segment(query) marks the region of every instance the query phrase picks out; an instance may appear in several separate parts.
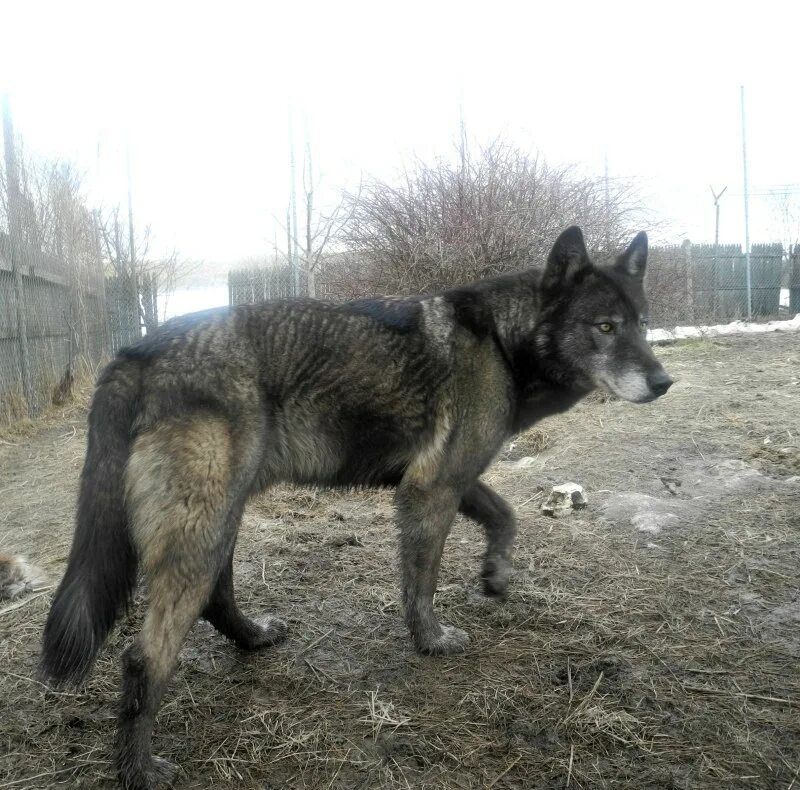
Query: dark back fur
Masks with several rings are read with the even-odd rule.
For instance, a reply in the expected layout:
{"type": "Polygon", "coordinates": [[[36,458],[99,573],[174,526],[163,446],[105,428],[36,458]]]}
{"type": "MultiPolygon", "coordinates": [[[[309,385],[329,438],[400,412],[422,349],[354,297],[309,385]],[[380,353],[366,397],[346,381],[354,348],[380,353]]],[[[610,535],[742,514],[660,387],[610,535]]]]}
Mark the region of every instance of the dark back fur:
{"type": "Polygon", "coordinates": [[[324,486],[397,485],[413,465],[424,476],[427,452],[448,455],[447,484],[457,490],[474,483],[507,438],[543,417],[569,408],[603,377],[631,386],[626,370],[651,371],[658,365],[643,339],[640,324],[643,299],[638,268],[640,237],[621,261],[633,274],[597,269],[588,260],[579,230],[571,228],[560,237],[545,269],[505,275],[424,298],[357,300],[340,306],[304,298],[225,308],[174,319],[119,355],[102,376],[91,408],[87,457],[82,476],[76,530],[66,574],[56,594],[45,628],[42,669],[56,681],[82,678],[130,596],[136,573],[136,557],[128,532],[124,492],[125,467],[134,437],[195,412],[225,418],[235,446],[256,447],[258,470],[248,477],[248,494],[278,481],[324,486]],[[597,336],[596,323],[607,309],[630,325],[610,344],[597,336]]]}

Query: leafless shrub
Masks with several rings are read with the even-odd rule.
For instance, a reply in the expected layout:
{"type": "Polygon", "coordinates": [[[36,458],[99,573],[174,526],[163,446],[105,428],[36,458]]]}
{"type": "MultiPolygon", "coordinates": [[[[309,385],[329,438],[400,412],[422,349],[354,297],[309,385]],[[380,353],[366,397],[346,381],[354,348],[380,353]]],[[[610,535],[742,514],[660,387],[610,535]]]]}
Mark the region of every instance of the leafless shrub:
{"type": "Polygon", "coordinates": [[[430,291],[449,285],[521,268],[542,259],[555,235],[568,224],[579,224],[600,253],[618,249],[629,237],[643,211],[632,184],[582,176],[571,166],[553,166],[537,155],[531,155],[500,139],[475,153],[462,142],[455,162],[440,158],[431,164],[418,160],[406,171],[402,183],[392,184],[375,178],[364,181],[358,195],[345,195],[345,211],[348,218],[339,236],[351,255],[350,263],[329,260],[330,277],[347,296],[384,292],[398,294],[430,291]]]}
{"type": "MultiPolygon", "coordinates": [[[[50,258],[48,266],[58,268],[58,272],[81,285],[87,276],[97,276],[97,249],[92,216],[83,193],[82,176],[74,165],[67,161],[38,158],[20,151],[18,155],[19,167],[19,231],[21,244],[50,258]]],[[[8,193],[5,172],[0,170],[0,224],[8,229],[8,193]]]]}

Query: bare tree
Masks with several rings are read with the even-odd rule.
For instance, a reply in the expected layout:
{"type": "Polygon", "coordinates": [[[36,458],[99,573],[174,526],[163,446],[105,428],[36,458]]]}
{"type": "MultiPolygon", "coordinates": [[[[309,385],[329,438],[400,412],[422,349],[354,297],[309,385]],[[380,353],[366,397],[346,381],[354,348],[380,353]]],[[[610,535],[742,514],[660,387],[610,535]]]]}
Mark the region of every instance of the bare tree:
{"type": "Polygon", "coordinates": [[[501,139],[473,153],[462,133],[455,161],[439,159],[430,164],[417,159],[398,185],[372,178],[362,185],[359,195],[347,194],[342,208],[346,218],[339,237],[352,256],[350,264],[340,260],[336,278],[339,291],[350,294],[426,292],[458,283],[528,266],[543,259],[554,236],[568,224],[580,224],[601,255],[623,245],[643,211],[632,185],[615,179],[610,186],[605,179],[582,177],[575,168],[553,166],[537,155],[532,156],[501,139]]]}
{"type": "Polygon", "coordinates": [[[317,280],[324,266],[323,262],[330,253],[330,247],[340,236],[342,229],[350,220],[352,207],[342,198],[329,209],[323,210],[317,205],[316,196],[321,180],[315,175],[311,145],[307,139],[302,166],[302,208],[303,214],[301,231],[296,216],[296,199],[291,195],[288,208],[286,225],[279,223],[287,235],[287,246],[286,259],[291,267],[297,267],[300,273],[300,290],[313,298],[317,295],[317,280]]]}
{"type": "Polygon", "coordinates": [[[152,228],[146,224],[139,233],[134,233],[120,206],[118,205],[104,212],[97,211],[97,224],[102,255],[105,266],[128,283],[132,296],[138,306],[139,319],[149,333],[159,324],[158,295],[173,291],[177,280],[191,271],[197,265],[183,258],[174,250],[161,255],[153,255],[151,251],[152,228]]]}
{"type": "Polygon", "coordinates": [[[800,201],[791,189],[776,189],[769,194],[769,203],[772,217],[780,229],[780,240],[783,246],[785,255],[789,254],[792,249],[800,243],[800,201]]]}
{"type": "MultiPolygon", "coordinates": [[[[86,262],[96,263],[96,247],[94,240],[92,216],[82,192],[82,176],[72,163],[58,160],[46,160],[29,157],[22,151],[18,154],[20,202],[18,220],[22,245],[57,259],[63,269],[81,269],[86,262]]],[[[0,174],[0,217],[7,223],[8,202],[4,174],[0,174]]]]}
{"type": "MultiPolygon", "coordinates": [[[[305,237],[303,251],[303,262],[307,283],[308,296],[316,297],[316,280],[324,257],[331,241],[337,239],[343,229],[350,220],[355,205],[351,200],[349,206],[343,198],[327,212],[318,211],[314,201],[315,188],[312,153],[310,144],[307,141],[303,172],[303,182],[305,201],[305,237]]],[[[356,196],[361,195],[358,189],[356,196]]]]}
{"type": "MultiPolygon", "coordinates": [[[[98,329],[98,307],[102,313],[103,299],[103,274],[93,219],[83,192],[81,174],[72,163],[58,160],[49,160],[30,155],[15,141],[14,146],[15,218],[12,248],[17,261],[58,283],[58,289],[42,300],[43,288],[32,287],[28,295],[30,314],[36,317],[33,323],[39,332],[38,355],[39,387],[45,382],[42,372],[50,364],[53,372],[59,379],[57,400],[62,401],[68,397],[74,378],[74,363],[79,357],[93,363],[109,348],[103,322],[98,329]],[[61,359],[52,349],[61,343],[63,337],[67,344],[66,366],[60,370],[61,359]],[[41,333],[42,321],[52,328],[45,342],[41,333]]],[[[0,226],[10,229],[8,173],[0,171],[0,226]]],[[[27,328],[21,325],[17,330],[21,338],[27,334],[27,328]]],[[[14,300],[19,304],[23,301],[18,297],[14,300]]]]}
{"type": "Polygon", "coordinates": [[[797,286],[800,281],[800,203],[794,193],[789,188],[774,190],[769,196],[770,207],[773,218],[780,229],[780,239],[783,249],[783,263],[781,279],[782,285],[790,288],[790,301],[793,305],[797,299],[792,299],[792,294],[800,291],[797,286]]]}

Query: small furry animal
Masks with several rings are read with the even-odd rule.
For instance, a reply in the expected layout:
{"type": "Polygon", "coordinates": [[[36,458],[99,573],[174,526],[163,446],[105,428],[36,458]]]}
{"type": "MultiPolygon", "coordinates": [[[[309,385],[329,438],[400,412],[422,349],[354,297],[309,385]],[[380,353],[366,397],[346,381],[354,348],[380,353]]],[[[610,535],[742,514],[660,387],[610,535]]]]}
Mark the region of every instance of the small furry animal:
{"type": "Polygon", "coordinates": [[[10,600],[30,591],[34,591],[43,581],[43,576],[39,570],[29,565],[24,557],[0,552],[0,600],[10,600]]]}

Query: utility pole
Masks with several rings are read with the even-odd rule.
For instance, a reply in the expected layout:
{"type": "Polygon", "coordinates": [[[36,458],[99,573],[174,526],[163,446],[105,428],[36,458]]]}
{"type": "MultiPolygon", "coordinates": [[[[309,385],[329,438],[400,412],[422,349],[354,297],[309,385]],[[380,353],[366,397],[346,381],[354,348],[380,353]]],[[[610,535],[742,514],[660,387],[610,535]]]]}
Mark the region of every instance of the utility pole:
{"type": "Polygon", "coordinates": [[[715,233],[713,262],[712,307],[713,317],[716,319],[718,311],[718,252],[719,240],[720,208],[719,201],[727,189],[727,185],[717,194],[710,185],[710,189],[714,200],[715,210],[715,233]]]}
{"type": "Polygon", "coordinates": [[[128,143],[126,150],[127,197],[128,203],[129,240],[131,271],[134,272],[136,263],[135,256],[135,238],[133,218],[132,197],[132,184],[131,167],[130,144],[128,143]]]}
{"type": "Polygon", "coordinates": [[[609,174],[608,156],[607,151],[604,154],[604,185],[605,207],[605,221],[606,227],[605,240],[606,252],[608,253],[611,247],[610,232],[610,197],[609,174]]]}
{"type": "Polygon", "coordinates": [[[747,288],[747,311],[748,321],[752,320],[751,264],[749,232],[749,203],[747,161],[746,140],[745,108],[744,97],[744,85],[740,86],[743,163],[744,205],[745,231],[746,282],[747,288]]]}
{"type": "Polygon", "coordinates": [[[294,264],[292,256],[292,235],[291,212],[291,198],[287,208],[286,219],[287,243],[287,256],[290,272],[290,278],[294,283],[294,264]]]}
{"type": "Polygon", "coordinates": [[[306,196],[306,239],[305,262],[306,284],[306,294],[314,299],[315,296],[315,273],[313,269],[312,254],[313,239],[312,232],[312,218],[314,193],[312,159],[310,142],[307,128],[306,131],[306,155],[308,163],[308,184],[304,184],[304,189],[306,196]]]}
{"type": "Polygon", "coordinates": [[[293,124],[293,108],[290,101],[289,108],[289,146],[290,168],[290,198],[291,218],[290,233],[291,239],[294,282],[294,292],[295,296],[300,296],[300,275],[298,229],[296,189],[296,169],[293,124]]]}
{"type": "Polygon", "coordinates": [[[467,144],[467,137],[464,110],[463,97],[463,91],[459,98],[459,149],[462,178],[466,168],[467,144]]]}
{"type": "Polygon", "coordinates": [[[135,236],[133,219],[132,196],[132,183],[131,166],[130,143],[126,144],[126,163],[129,237],[129,253],[130,265],[129,284],[132,314],[130,318],[130,326],[136,340],[141,334],[139,308],[139,290],[136,266],[135,236]]]}
{"type": "MultiPolygon", "coordinates": [[[[463,93],[459,97],[459,146],[460,168],[458,175],[458,197],[459,221],[463,222],[465,210],[465,185],[467,177],[466,171],[467,151],[467,141],[465,120],[464,116],[463,93]]],[[[488,265],[489,261],[484,262],[488,265]]]]}
{"type": "Polygon", "coordinates": [[[32,383],[27,332],[27,322],[23,283],[20,268],[23,252],[23,242],[20,224],[20,199],[18,174],[12,116],[8,94],[3,94],[3,122],[8,204],[8,217],[12,275],[14,285],[17,337],[23,393],[30,416],[35,416],[37,409],[36,394],[32,383]]]}
{"type": "Polygon", "coordinates": [[[715,248],[715,257],[716,259],[717,249],[719,242],[720,207],[719,202],[727,189],[726,185],[717,195],[712,186],[710,189],[714,200],[715,210],[715,240],[714,244],[715,248]]]}

